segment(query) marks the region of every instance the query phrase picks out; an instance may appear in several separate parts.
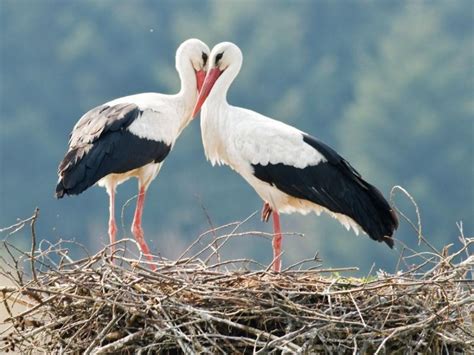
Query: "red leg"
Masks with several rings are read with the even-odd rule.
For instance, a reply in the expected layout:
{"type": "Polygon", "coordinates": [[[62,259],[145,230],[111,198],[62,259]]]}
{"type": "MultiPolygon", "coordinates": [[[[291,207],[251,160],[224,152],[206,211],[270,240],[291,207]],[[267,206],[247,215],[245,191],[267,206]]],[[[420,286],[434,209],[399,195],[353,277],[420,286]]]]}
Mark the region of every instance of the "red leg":
{"type": "MultiPolygon", "coordinates": [[[[133,221],[132,226],[132,232],[140,247],[142,252],[146,257],[150,261],[154,260],[153,259],[148,246],[144,238],[143,230],[141,225],[143,208],[144,207],[145,193],[145,188],[141,187],[139,191],[138,199],[133,221]]],[[[152,266],[152,269],[155,270],[156,266],[152,266]]]]}
{"type": "Polygon", "coordinates": [[[112,258],[113,260],[113,255],[115,251],[115,245],[113,245],[116,241],[117,225],[116,227],[115,216],[115,189],[111,188],[109,192],[109,222],[108,231],[110,244],[112,244],[111,250],[112,252],[112,258]]]}
{"type": "Polygon", "coordinates": [[[274,261],[273,268],[275,272],[280,272],[281,268],[281,247],[282,239],[279,215],[277,211],[273,211],[273,224],[274,228],[273,245],[273,251],[274,261]]]}

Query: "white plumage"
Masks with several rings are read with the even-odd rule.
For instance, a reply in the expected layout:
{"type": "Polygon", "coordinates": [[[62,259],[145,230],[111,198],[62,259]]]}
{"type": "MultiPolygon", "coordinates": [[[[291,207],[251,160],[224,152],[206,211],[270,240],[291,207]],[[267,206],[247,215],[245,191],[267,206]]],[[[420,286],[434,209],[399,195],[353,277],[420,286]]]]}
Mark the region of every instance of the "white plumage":
{"type": "Polygon", "coordinates": [[[224,42],[215,46],[210,55],[208,71],[193,114],[197,113],[202,105],[201,124],[202,138],[206,156],[211,163],[228,165],[245,179],[265,202],[261,218],[266,221],[273,212],[275,234],[274,243],[274,269],[279,272],[281,263],[280,258],[281,236],[278,212],[288,213],[297,212],[304,214],[313,211],[317,214],[324,212],[339,220],[349,231],[350,227],[358,234],[359,230],[363,230],[373,239],[386,242],[389,246],[393,245],[392,235],[398,224],[397,218],[387,202],[376,188],[365,181],[349,163],[328,146],[307,134],[293,127],[250,110],[229,105],[227,101],[227,91],[239,72],[242,64],[242,53],[234,43],[224,42]]]}
{"type": "Polygon", "coordinates": [[[204,104],[201,125],[206,157],[212,162],[218,163],[221,158],[225,163],[232,166],[235,170],[239,171],[239,167],[245,167],[251,164],[260,164],[264,165],[281,163],[299,168],[304,168],[311,165],[316,165],[327,160],[321,153],[302,141],[303,132],[293,127],[249,110],[233,106],[220,105],[218,112],[212,112],[208,104],[204,104]],[[228,161],[224,161],[227,156],[228,161]]]}
{"type": "Polygon", "coordinates": [[[204,79],[206,62],[209,54],[209,49],[201,40],[191,39],[182,43],[176,53],[176,66],[181,82],[181,89],[176,95],[168,95],[153,93],[145,93],[123,97],[110,101],[87,112],[76,124],[71,134],[68,151],[58,169],[59,179],[55,195],[60,198],[66,194],[70,195],[79,194],[96,183],[106,188],[110,198],[109,238],[114,243],[117,230],[114,214],[115,187],[133,176],[138,179],[139,192],[132,230],[144,253],[151,258],[149,249],[144,239],[141,222],[145,193],[152,180],[157,176],[164,160],[182,131],[192,119],[192,110],[195,104],[199,89],[204,79]]]}

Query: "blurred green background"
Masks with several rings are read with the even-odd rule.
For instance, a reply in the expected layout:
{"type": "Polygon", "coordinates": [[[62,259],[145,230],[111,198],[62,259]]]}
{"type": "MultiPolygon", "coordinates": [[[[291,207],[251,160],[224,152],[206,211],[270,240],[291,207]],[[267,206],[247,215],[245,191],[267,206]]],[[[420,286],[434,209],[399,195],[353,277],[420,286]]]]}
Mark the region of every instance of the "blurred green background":
{"type": "MultiPolygon", "coordinates": [[[[459,233],[455,222],[463,221],[465,234],[472,233],[474,209],[473,119],[474,41],[474,1],[342,1],[64,1],[0,0],[0,48],[1,62],[0,99],[0,229],[30,215],[37,205],[41,210],[38,231],[39,237],[54,241],[60,238],[78,240],[94,251],[107,242],[107,196],[104,189],[94,187],[79,196],[55,201],[53,194],[57,178],[56,169],[67,148],[68,134],[79,117],[90,108],[117,97],[140,92],[176,93],[179,83],[174,67],[175,50],[182,41],[191,37],[201,38],[211,47],[220,41],[234,41],[244,52],[244,63],[241,73],[231,89],[229,101],[283,121],[310,133],[331,145],[387,196],[393,185],[403,185],[420,205],[424,234],[437,247],[456,241],[459,233]]],[[[150,187],[144,215],[144,229],[153,251],[172,259],[209,226],[203,205],[215,226],[242,219],[261,207],[261,201],[250,187],[227,167],[212,168],[205,160],[200,137],[199,121],[195,119],[181,136],[158,177],[150,187]]],[[[399,254],[365,237],[357,237],[329,217],[283,215],[283,230],[305,233],[305,238],[288,237],[284,241],[284,264],[311,257],[317,250],[327,266],[359,266],[364,273],[373,265],[393,270],[399,254]]],[[[265,263],[271,260],[271,243],[259,238],[235,240],[225,253],[227,257],[251,257],[265,263]]],[[[118,189],[117,208],[136,193],[136,181],[129,181],[118,189]]],[[[416,245],[416,235],[403,220],[396,237],[411,246],[416,245]]],[[[271,231],[271,224],[263,224],[255,216],[241,230],[271,231]]],[[[413,209],[401,195],[394,200],[414,219],[413,209]]],[[[126,209],[125,220],[127,236],[135,202],[126,209]]],[[[26,231],[16,239],[28,246],[29,238],[26,231]]]]}

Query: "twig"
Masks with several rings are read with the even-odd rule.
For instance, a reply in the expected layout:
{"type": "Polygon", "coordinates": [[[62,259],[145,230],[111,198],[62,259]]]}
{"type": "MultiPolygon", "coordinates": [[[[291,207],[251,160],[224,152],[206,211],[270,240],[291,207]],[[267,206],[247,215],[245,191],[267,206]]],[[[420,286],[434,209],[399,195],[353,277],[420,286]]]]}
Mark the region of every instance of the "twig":
{"type": "Polygon", "coordinates": [[[94,347],[102,341],[110,330],[114,327],[116,323],[122,319],[125,315],[125,313],[121,315],[113,317],[111,321],[107,324],[97,336],[91,343],[87,349],[85,350],[84,355],[88,355],[92,353],[94,349],[94,347]]]}
{"type": "Polygon", "coordinates": [[[32,216],[26,219],[22,220],[10,226],[2,228],[0,228],[0,233],[2,233],[9,230],[14,230],[8,234],[11,235],[15,233],[26,225],[26,223],[30,222],[31,220],[35,218],[35,215],[32,216]]]}
{"type": "Polygon", "coordinates": [[[0,351],[60,353],[195,353],[296,353],[353,353],[373,351],[380,353],[402,348],[422,353],[460,352],[473,353],[474,347],[472,328],[473,280],[469,277],[474,267],[474,258],[468,251],[474,242],[474,238],[466,237],[461,229],[459,242],[447,248],[439,255],[431,250],[419,251],[403,246],[395,274],[384,272],[370,273],[364,278],[337,276],[338,272],[354,271],[358,268],[323,268],[317,257],[297,262],[278,274],[269,271],[256,261],[246,258],[223,260],[212,265],[199,258],[229,247],[225,242],[232,238],[269,237],[264,232],[240,232],[242,221],[213,229],[215,233],[204,232],[188,251],[198,245],[203,248],[189,257],[176,260],[157,259],[155,263],[160,272],[150,272],[141,260],[135,241],[126,239],[116,242],[118,264],[108,263],[108,246],[95,254],[76,260],[67,255],[68,248],[81,245],[70,241],[52,242],[31,240],[37,246],[27,253],[5,240],[7,264],[0,267],[0,273],[6,276],[13,285],[0,287],[1,306],[9,316],[5,321],[8,325],[0,336],[0,351]],[[26,280],[21,267],[32,264],[33,258],[37,279],[26,280]],[[27,310],[16,311],[14,304],[23,304],[27,310]],[[211,235],[209,243],[203,241],[211,235]]]}
{"type": "Polygon", "coordinates": [[[33,277],[33,279],[37,284],[37,277],[35,264],[35,260],[36,240],[36,235],[35,226],[39,213],[39,209],[40,208],[36,207],[31,222],[31,237],[32,241],[31,250],[31,259],[30,257],[31,265],[31,269],[33,277]]]}
{"type": "Polygon", "coordinates": [[[138,194],[136,194],[128,199],[122,206],[121,211],[121,217],[120,215],[121,221],[121,225],[123,234],[126,235],[125,220],[125,210],[132,201],[138,198],[138,194]]]}
{"type": "Polygon", "coordinates": [[[217,235],[214,224],[213,224],[210,216],[199,195],[195,195],[199,202],[204,214],[206,217],[209,226],[213,236],[213,242],[209,245],[212,245],[212,248],[216,255],[217,259],[217,263],[220,263],[221,261],[220,255],[217,249],[218,246],[216,241],[217,235]]]}
{"type": "Polygon", "coordinates": [[[120,349],[127,344],[141,337],[145,334],[146,330],[140,330],[113,342],[101,347],[94,350],[91,354],[97,354],[112,353],[119,350],[120,349]]]}

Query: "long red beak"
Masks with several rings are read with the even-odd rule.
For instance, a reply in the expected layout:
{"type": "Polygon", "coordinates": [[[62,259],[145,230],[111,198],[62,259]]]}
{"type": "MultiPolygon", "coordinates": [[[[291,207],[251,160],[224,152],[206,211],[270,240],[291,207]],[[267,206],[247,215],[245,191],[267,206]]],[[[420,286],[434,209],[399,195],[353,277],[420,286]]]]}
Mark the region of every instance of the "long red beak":
{"type": "Polygon", "coordinates": [[[197,87],[198,92],[200,92],[203,85],[203,83],[205,79],[206,74],[205,70],[198,70],[200,71],[196,71],[196,75],[197,87]]]}
{"type": "Polygon", "coordinates": [[[219,68],[213,68],[208,72],[206,76],[196,104],[193,111],[192,116],[193,117],[195,117],[198,112],[200,111],[201,107],[204,103],[212,89],[215,83],[219,77],[222,73],[219,68]]]}

